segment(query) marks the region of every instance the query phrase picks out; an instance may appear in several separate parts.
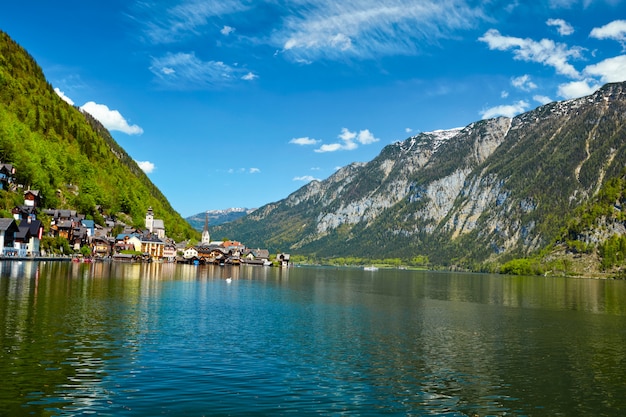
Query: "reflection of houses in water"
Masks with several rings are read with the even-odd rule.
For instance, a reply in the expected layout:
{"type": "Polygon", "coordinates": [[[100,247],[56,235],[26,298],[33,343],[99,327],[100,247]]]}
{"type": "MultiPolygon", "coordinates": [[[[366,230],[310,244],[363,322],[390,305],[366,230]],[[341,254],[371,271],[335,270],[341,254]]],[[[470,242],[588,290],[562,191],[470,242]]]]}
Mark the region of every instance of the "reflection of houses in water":
{"type": "Polygon", "coordinates": [[[9,277],[15,279],[19,279],[20,287],[24,287],[24,291],[30,292],[30,286],[32,282],[30,279],[39,277],[40,263],[31,261],[13,261],[9,262],[0,262],[0,275],[9,277]]]}

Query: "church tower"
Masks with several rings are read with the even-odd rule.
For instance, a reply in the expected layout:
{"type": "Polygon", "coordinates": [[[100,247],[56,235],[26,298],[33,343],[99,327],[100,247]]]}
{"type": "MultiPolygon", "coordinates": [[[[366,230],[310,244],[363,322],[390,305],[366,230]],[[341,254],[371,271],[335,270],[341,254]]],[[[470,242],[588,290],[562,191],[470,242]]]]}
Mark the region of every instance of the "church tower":
{"type": "Polygon", "coordinates": [[[210,235],[208,229],[208,212],[206,212],[205,215],[205,221],[204,228],[202,233],[201,244],[204,246],[208,246],[210,243],[210,235]]]}
{"type": "Polygon", "coordinates": [[[151,234],[153,232],[154,218],[152,207],[149,207],[147,213],[146,212],[145,224],[146,230],[147,228],[151,234]]]}

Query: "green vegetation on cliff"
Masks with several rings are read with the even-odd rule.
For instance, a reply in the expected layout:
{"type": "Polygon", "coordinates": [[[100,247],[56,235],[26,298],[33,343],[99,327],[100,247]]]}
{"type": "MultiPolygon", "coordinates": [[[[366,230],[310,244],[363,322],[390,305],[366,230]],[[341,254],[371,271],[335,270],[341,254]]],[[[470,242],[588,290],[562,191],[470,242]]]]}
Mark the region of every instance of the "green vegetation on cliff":
{"type": "MultiPolygon", "coordinates": [[[[105,213],[113,215],[124,213],[131,217],[135,225],[142,227],[147,207],[152,206],[155,216],[164,220],[168,236],[180,241],[198,234],[171,206],[167,200],[132,159],[115,141],[108,132],[97,120],[62,100],[46,80],[42,71],[32,57],[6,34],[0,31],[0,161],[15,165],[17,182],[41,192],[42,206],[53,208],[72,208],[99,221],[100,217],[97,207],[105,213]]],[[[10,210],[21,197],[16,197],[5,191],[0,191],[0,203],[3,210],[10,210]]]]}

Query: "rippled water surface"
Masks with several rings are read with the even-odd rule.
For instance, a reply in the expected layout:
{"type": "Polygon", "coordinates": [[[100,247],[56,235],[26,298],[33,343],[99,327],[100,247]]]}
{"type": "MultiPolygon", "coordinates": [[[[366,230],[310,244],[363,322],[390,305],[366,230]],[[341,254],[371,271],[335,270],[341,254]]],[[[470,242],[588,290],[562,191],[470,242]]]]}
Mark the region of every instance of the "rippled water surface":
{"type": "Polygon", "coordinates": [[[13,262],[0,264],[0,415],[206,416],[211,415],[395,415],[496,416],[615,416],[626,415],[626,282],[532,277],[514,277],[387,270],[371,271],[326,268],[202,267],[167,264],[136,265],[109,263],[90,264],[13,262]]]}

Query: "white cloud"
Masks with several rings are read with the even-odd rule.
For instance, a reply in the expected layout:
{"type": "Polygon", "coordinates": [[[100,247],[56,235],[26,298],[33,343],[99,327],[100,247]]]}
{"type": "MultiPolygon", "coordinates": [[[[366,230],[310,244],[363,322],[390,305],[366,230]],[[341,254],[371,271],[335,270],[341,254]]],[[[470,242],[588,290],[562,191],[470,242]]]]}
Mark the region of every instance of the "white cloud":
{"type": "Polygon", "coordinates": [[[626,43],[626,20],[615,20],[601,27],[595,28],[590,32],[590,37],[598,39],[609,39],[616,40],[622,43],[622,44],[626,43]]]}
{"type": "Polygon", "coordinates": [[[314,151],[320,153],[330,152],[334,152],[340,150],[342,150],[342,144],[338,143],[333,143],[335,144],[325,144],[323,145],[319,148],[314,151]]]}
{"type": "Polygon", "coordinates": [[[342,1],[328,0],[303,0],[295,3],[294,9],[283,19],[281,28],[272,34],[271,41],[293,60],[312,61],[319,58],[326,59],[340,59],[346,57],[369,58],[400,54],[414,54],[423,42],[435,43],[437,39],[449,37],[455,30],[472,28],[478,21],[485,18],[480,9],[470,7],[464,0],[425,0],[419,1],[397,0],[388,0],[384,2],[377,0],[342,1]]]}
{"type": "Polygon", "coordinates": [[[581,81],[576,81],[568,83],[562,84],[558,87],[558,95],[566,99],[570,99],[577,98],[592,94],[594,92],[600,87],[600,85],[591,80],[585,80],[581,81]]]}
{"type": "Polygon", "coordinates": [[[360,131],[357,137],[357,141],[362,144],[365,145],[377,142],[380,140],[374,136],[368,129],[365,129],[360,131]]]}
{"type": "Polygon", "coordinates": [[[210,36],[217,30],[221,36],[231,36],[235,30],[243,33],[239,40],[260,44],[267,44],[276,49],[295,62],[309,63],[319,59],[337,59],[352,58],[377,59],[384,56],[416,54],[425,43],[436,44],[439,40],[457,37],[459,30],[470,30],[489,18],[480,6],[466,0],[346,0],[296,0],[287,2],[236,0],[180,0],[164,2],[151,1],[135,1],[128,14],[142,30],[142,40],[154,44],[169,44],[182,43],[193,37],[210,36]],[[258,14],[264,23],[236,29],[223,23],[239,18],[254,22],[258,14]],[[261,18],[270,12],[272,17],[271,21],[261,18]]]}
{"type": "Polygon", "coordinates": [[[90,114],[104,125],[108,130],[119,131],[131,135],[139,135],[143,133],[143,129],[137,125],[130,125],[118,110],[112,110],[103,104],[98,104],[92,101],[90,101],[81,106],[80,109],[90,114]]]}
{"type": "Polygon", "coordinates": [[[324,144],[314,152],[322,153],[329,152],[333,152],[341,150],[353,150],[358,148],[359,144],[366,145],[379,141],[367,128],[358,132],[353,132],[346,128],[342,128],[341,133],[337,136],[342,142],[330,144],[324,144]]]}
{"type": "Polygon", "coordinates": [[[155,167],[154,163],[147,161],[135,161],[140,168],[141,169],[147,174],[151,173],[154,171],[155,167]]]}
{"type": "Polygon", "coordinates": [[[303,176],[294,177],[293,180],[294,181],[300,181],[304,182],[319,181],[319,179],[309,175],[305,175],[303,176]]]}
{"type": "Polygon", "coordinates": [[[342,128],[341,133],[337,136],[345,142],[351,142],[357,137],[357,133],[349,131],[347,128],[342,128]]]}
{"type": "Polygon", "coordinates": [[[254,167],[249,168],[245,168],[241,167],[243,168],[236,168],[238,169],[231,168],[226,171],[229,174],[256,174],[261,172],[262,171],[258,168],[254,167]]]}
{"type": "Polygon", "coordinates": [[[250,81],[254,80],[258,78],[258,75],[255,74],[251,72],[248,72],[248,73],[242,76],[241,79],[243,80],[250,81]]]}
{"type": "Polygon", "coordinates": [[[299,138],[293,138],[293,139],[289,141],[289,143],[303,146],[306,145],[314,145],[316,144],[320,141],[318,140],[307,137],[303,137],[299,138]]]}
{"type": "Polygon", "coordinates": [[[549,26],[553,26],[557,27],[557,29],[558,33],[562,36],[566,36],[570,35],[574,33],[574,28],[568,23],[565,20],[561,19],[548,19],[546,23],[549,26]]]}
{"type": "Polygon", "coordinates": [[[483,119],[488,119],[498,117],[498,116],[513,117],[527,110],[529,106],[528,102],[522,100],[510,105],[502,105],[493,107],[482,111],[481,115],[483,119]]]}
{"type": "Polygon", "coordinates": [[[514,77],[511,81],[511,84],[515,87],[523,91],[529,91],[537,88],[537,85],[533,82],[531,81],[530,76],[526,74],[518,77],[514,77]]]}
{"type": "MultiPolygon", "coordinates": [[[[148,41],[157,44],[165,44],[174,43],[201,33],[203,28],[207,26],[212,19],[247,10],[251,7],[247,2],[239,0],[184,0],[178,4],[165,10],[157,5],[146,2],[137,2],[134,12],[134,19],[144,26],[144,32],[148,41]]],[[[220,30],[223,32],[227,26],[225,26],[220,30]]]]}
{"type": "Polygon", "coordinates": [[[542,105],[547,104],[553,101],[550,97],[545,96],[541,95],[534,95],[533,97],[533,101],[534,100],[542,105]]]}
{"type": "Polygon", "coordinates": [[[226,36],[227,36],[235,31],[236,29],[232,27],[225,25],[220,31],[220,33],[226,36]]]}
{"type": "Polygon", "coordinates": [[[408,133],[410,133],[414,130],[411,128],[407,128],[409,127],[405,128],[405,132],[408,133]]]}
{"type": "Polygon", "coordinates": [[[503,90],[500,95],[500,97],[504,99],[509,97],[509,92],[505,90],[503,90]]]}
{"type": "Polygon", "coordinates": [[[583,72],[588,75],[592,76],[599,77],[603,83],[626,81],[626,55],[622,55],[615,57],[606,59],[596,64],[590,65],[585,68],[583,72]]]}
{"type": "Polygon", "coordinates": [[[567,61],[570,59],[577,59],[582,57],[582,49],[578,47],[573,47],[569,48],[567,45],[558,43],[548,39],[543,39],[539,42],[526,38],[525,39],[501,35],[499,31],[495,29],[489,29],[479,40],[486,43],[491,50],[499,50],[503,51],[512,50],[514,55],[514,59],[523,61],[540,63],[546,66],[553,67],[559,74],[567,76],[571,78],[580,78],[578,71],[567,61]]]}
{"type": "Polygon", "coordinates": [[[220,61],[202,61],[193,53],[169,53],[161,57],[153,57],[150,68],[151,72],[155,75],[158,83],[165,88],[179,90],[195,90],[212,89],[233,83],[238,78],[249,80],[256,78],[257,76],[243,68],[228,65],[220,61]]]}
{"type": "Polygon", "coordinates": [[[58,88],[54,88],[55,93],[62,99],[69,104],[73,106],[74,104],[73,100],[72,100],[68,97],[58,88]]]}

